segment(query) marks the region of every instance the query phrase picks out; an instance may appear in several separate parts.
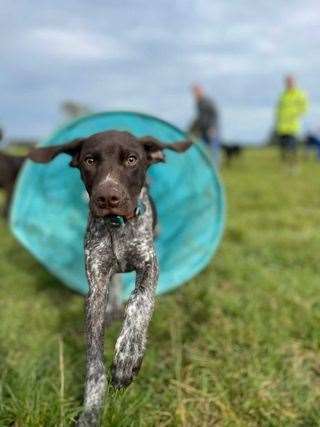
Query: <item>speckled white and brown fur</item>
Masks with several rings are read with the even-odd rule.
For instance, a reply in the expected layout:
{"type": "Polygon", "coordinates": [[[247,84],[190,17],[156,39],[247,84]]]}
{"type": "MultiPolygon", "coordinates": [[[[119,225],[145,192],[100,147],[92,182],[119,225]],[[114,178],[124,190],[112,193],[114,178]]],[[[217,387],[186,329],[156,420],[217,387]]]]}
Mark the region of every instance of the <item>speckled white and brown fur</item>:
{"type": "Polygon", "coordinates": [[[129,385],[135,374],[139,371],[146,345],[148,327],[154,307],[155,293],[158,275],[158,265],[153,242],[153,215],[147,191],[144,186],[140,198],[146,208],[144,213],[128,221],[119,228],[111,227],[105,218],[96,218],[90,215],[85,242],[85,248],[86,268],[90,291],[87,297],[86,313],[87,329],[87,374],[85,392],[84,413],[79,421],[78,426],[91,425],[97,423],[100,410],[103,403],[106,385],[106,377],[103,359],[103,350],[105,315],[111,278],[116,273],[131,271],[136,271],[136,281],[135,288],[130,297],[125,310],[123,327],[116,344],[112,370],[112,383],[117,389],[129,385]]]}
{"type": "Polygon", "coordinates": [[[86,302],[87,356],[87,367],[84,404],[84,410],[78,421],[77,426],[98,426],[105,393],[107,380],[103,361],[106,314],[112,318],[119,305],[115,280],[117,274],[130,271],[136,271],[135,288],[129,299],[125,310],[122,330],[117,340],[112,368],[112,383],[117,388],[127,387],[140,368],[146,345],[148,327],[154,307],[155,293],[158,276],[158,265],[153,242],[153,231],[155,220],[155,212],[145,184],[147,169],[151,164],[164,161],[163,149],[168,149],[178,152],[183,152],[191,146],[191,141],[182,141],[169,144],[163,143],[150,136],[138,138],[128,132],[106,131],[57,146],[36,148],[28,154],[29,158],[38,163],[48,163],[61,153],[69,154],[72,158],[70,165],[78,168],[90,198],[90,211],[85,243],[85,257],[89,291],[86,302]],[[123,218],[122,224],[119,228],[111,225],[110,216],[123,218]],[[146,208],[138,215],[134,215],[139,202],[146,208]]]}

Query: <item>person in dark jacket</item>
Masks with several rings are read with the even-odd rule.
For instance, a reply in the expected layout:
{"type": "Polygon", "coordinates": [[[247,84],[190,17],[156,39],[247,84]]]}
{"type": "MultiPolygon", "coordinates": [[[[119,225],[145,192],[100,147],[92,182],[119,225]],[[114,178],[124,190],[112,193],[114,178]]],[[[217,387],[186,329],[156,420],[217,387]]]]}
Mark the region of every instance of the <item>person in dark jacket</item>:
{"type": "Polygon", "coordinates": [[[210,98],[205,95],[204,90],[200,85],[196,84],[192,86],[192,90],[196,103],[197,115],[193,125],[199,133],[204,142],[210,145],[211,141],[211,137],[214,131],[217,131],[218,119],[218,114],[217,109],[214,103],[210,98]]]}
{"type": "Polygon", "coordinates": [[[218,111],[215,104],[205,93],[203,88],[200,85],[196,84],[192,86],[192,90],[195,100],[197,113],[196,118],[192,124],[191,129],[191,133],[196,134],[201,137],[204,142],[209,146],[212,152],[213,156],[213,160],[218,164],[219,151],[220,145],[218,135],[218,111]]]}

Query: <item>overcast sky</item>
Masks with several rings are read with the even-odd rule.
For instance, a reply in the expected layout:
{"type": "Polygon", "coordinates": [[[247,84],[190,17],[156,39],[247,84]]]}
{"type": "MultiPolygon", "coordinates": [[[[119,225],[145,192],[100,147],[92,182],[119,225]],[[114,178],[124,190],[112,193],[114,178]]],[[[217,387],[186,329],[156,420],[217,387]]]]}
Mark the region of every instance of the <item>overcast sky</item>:
{"type": "Polygon", "coordinates": [[[272,126],[273,108],[282,84],[282,76],[290,71],[297,76],[301,86],[308,92],[311,100],[311,110],[306,120],[306,127],[320,126],[320,0],[232,0],[160,0],[156,1],[144,0],[1,0],[0,36],[1,61],[0,84],[1,94],[0,121],[8,136],[28,136],[45,137],[61,123],[62,117],[59,106],[62,100],[71,99],[85,103],[95,110],[133,110],[153,114],[185,128],[193,114],[193,103],[189,91],[191,82],[201,82],[217,103],[221,111],[223,133],[226,138],[244,141],[261,141],[266,137],[272,126]]]}

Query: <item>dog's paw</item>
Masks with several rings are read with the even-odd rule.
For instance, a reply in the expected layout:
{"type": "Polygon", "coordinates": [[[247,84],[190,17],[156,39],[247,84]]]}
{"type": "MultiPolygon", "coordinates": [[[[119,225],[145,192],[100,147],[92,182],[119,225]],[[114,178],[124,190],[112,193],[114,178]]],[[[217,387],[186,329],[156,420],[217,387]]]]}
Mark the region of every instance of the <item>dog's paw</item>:
{"type": "Polygon", "coordinates": [[[142,363],[143,358],[143,354],[132,352],[130,353],[121,351],[116,354],[111,370],[112,378],[112,384],[115,388],[120,389],[129,386],[133,379],[139,371],[142,363]]]}
{"type": "Polygon", "coordinates": [[[112,384],[116,389],[120,389],[128,387],[131,383],[133,379],[139,371],[142,363],[142,357],[140,360],[128,361],[128,359],[125,363],[121,362],[117,365],[112,365],[112,384]]]}
{"type": "Polygon", "coordinates": [[[78,419],[75,424],[75,427],[98,427],[99,425],[99,417],[97,411],[86,411],[82,413],[78,419]]]}

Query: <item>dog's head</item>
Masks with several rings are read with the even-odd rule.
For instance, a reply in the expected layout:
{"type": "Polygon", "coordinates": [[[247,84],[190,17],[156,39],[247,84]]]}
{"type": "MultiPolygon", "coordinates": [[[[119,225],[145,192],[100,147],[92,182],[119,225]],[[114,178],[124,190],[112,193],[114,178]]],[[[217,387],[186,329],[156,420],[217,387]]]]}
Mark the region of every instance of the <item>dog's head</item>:
{"type": "Polygon", "coordinates": [[[140,192],[145,182],[147,169],[151,164],[165,161],[163,149],[169,149],[180,153],[186,151],[191,145],[191,141],[183,141],[170,144],[163,143],[150,136],[138,138],[127,132],[113,131],[108,131],[95,134],[87,138],[77,139],[68,143],[56,146],[37,148],[30,151],[28,157],[35,162],[44,163],[49,162],[59,154],[64,153],[69,154],[72,158],[70,166],[78,168],[90,198],[90,209],[94,216],[101,217],[109,215],[118,215],[128,218],[133,217],[140,192]]]}

